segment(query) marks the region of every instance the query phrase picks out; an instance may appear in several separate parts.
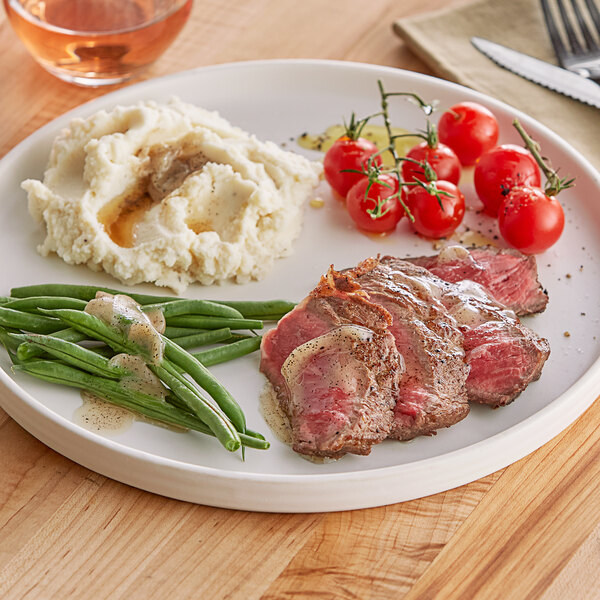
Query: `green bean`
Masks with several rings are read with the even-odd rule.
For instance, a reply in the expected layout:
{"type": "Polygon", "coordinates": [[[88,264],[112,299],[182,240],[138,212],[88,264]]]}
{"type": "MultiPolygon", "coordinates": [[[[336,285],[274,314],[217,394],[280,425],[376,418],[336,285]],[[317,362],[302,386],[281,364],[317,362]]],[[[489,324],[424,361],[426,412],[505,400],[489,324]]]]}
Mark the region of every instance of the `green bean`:
{"type": "Polygon", "coordinates": [[[162,296],[157,296],[145,294],[139,294],[121,291],[111,288],[98,286],[63,284],[38,284],[34,285],[17,287],[11,289],[11,296],[14,298],[24,298],[32,296],[64,296],[88,301],[94,298],[98,291],[114,294],[126,294],[140,304],[151,304],[161,302],[168,302],[178,300],[176,297],[162,296]]]}
{"type": "Polygon", "coordinates": [[[0,325],[6,327],[14,328],[36,333],[41,333],[45,334],[54,332],[62,328],[61,322],[57,319],[41,315],[36,315],[0,306],[0,325]]]}
{"type": "Polygon", "coordinates": [[[71,327],[83,333],[89,338],[104,342],[110,346],[116,351],[125,352],[131,354],[138,354],[149,360],[152,360],[147,351],[127,338],[126,336],[97,317],[86,312],[70,309],[42,309],[45,314],[53,315],[71,327]]]}
{"type": "Polygon", "coordinates": [[[37,310],[40,308],[70,308],[83,310],[86,305],[86,301],[74,298],[58,296],[33,296],[28,298],[10,299],[3,306],[17,310],[21,310],[27,312],[32,312],[36,314],[42,314],[37,310]]]}
{"type": "Polygon", "coordinates": [[[166,326],[164,333],[165,336],[171,338],[181,337],[185,336],[198,334],[203,333],[207,331],[206,329],[201,329],[182,327],[178,327],[166,326]]]}
{"type": "Polygon", "coordinates": [[[0,342],[6,350],[13,364],[17,364],[22,361],[18,358],[16,352],[18,347],[18,343],[10,335],[14,333],[19,333],[19,331],[15,329],[9,328],[5,328],[0,326],[0,342]]]}
{"type": "Polygon", "coordinates": [[[221,328],[223,329],[209,330],[198,334],[179,337],[170,337],[174,341],[181,347],[185,349],[193,348],[213,343],[225,341],[232,337],[231,330],[228,328],[221,328]]]}
{"type": "Polygon", "coordinates": [[[266,441],[266,439],[261,433],[248,429],[246,429],[246,433],[247,435],[257,439],[260,440],[266,441]]]}
{"type": "MultiPolygon", "coordinates": [[[[53,337],[76,343],[85,340],[88,336],[72,328],[66,328],[52,333],[53,337]]],[[[23,360],[28,360],[33,358],[42,356],[45,352],[37,346],[24,342],[19,346],[19,353],[23,358],[23,360]]]]}
{"type": "Polygon", "coordinates": [[[250,335],[238,333],[233,333],[232,331],[230,338],[224,341],[224,343],[228,344],[236,342],[243,339],[248,339],[254,337],[258,337],[257,334],[250,335]]]}
{"type": "Polygon", "coordinates": [[[243,318],[242,314],[235,309],[221,304],[205,300],[191,299],[193,300],[184,299],[164,303],[148,304],[144,306],[144,311],[154,310],[161,310],[165,318],[183,315],[198,315],[237,318],[243,318]]]}
{"type": "MultiPolygon", "coordinates": [[[[85,390],[114,404],[141,414],[155,421],[178,426],[197,431],[214,437],[214,434],[207,425],[196,416],[173,405],[146,394],[123,387],[120,383],[85,373],[77,369],[56,362],[44,361],[38,361],[13,367],[15,371],[21,371],[43,380],[85,390]]],[[[269,449],[269,444],[262,437],[251,432],[255,435],[240,435],[240,440],[243,445],[259,449],[269,449]]]]}
{"type": "MultiPolygon", "coordinates": [[[[84,348],[76,344],[51,336],[28,334],[11,334],[12,339],[26,342],[40,348],[50,355],[62,360],[68,364],[98,375],[110,378],[119,379],[130,372],[126,369],[119,366],[110,364],[108,359],[92,350],[84,348]]],[[[24,360],[21,352],[22,343],[17,352],[18,359],[24,360]]]]}
{"type": "MultiPolygon", "coordinates": [[[[250,447],[258,447],[263,448],[263,445],[258,446],[254,446],[244,441],[248,438],[252,438],[256,440],[261,441],[268,443],[263,435],[260,433],[247,428],[245,434],[239,434],[243,444],[250,447]]],[[[180,398],[170,393],[165,399],[168,403],[189,414],[189,409],[186,404],[182,402],[180,398]]]]}
{"type": "Polygon", "coordinates": [[[167,318],[167,325],[171,326],[186,327],[204,329],[215,329],[227,327],[233,330],[246,329],[260,329],[264,326],[261,320],[240,319],[217,317],[206,317],[198,315],[186,315],[167,318]]]}
{"type": "Polygon", "coordinates": [[[262,337],[257,336],[251,338],[240,340],[230,344],[217,347],[194,353],[191,354],[196,358],[206,367],[226,362],[251,353],[259,349],[262,337]]]}
{"type": "MultiPolygon", "coordinates": [[[[88,301],[94,298],[98,291],[114,294],[126,294],[142,305],[152,305],[186,301],[176,297],[133,293],[102,286],[77,285],[69,284],[36,284],[38,285],[23,286],[12,288],[11,293],[11,299],[18,298],[27,298],[33,296],[63,296],[88,301]]],[[[283,300],[277,300],[255,301],[201,300],[197,302],[208,302],[232,308],[248,319],[276,320],[297,306],[294,302],[283,300]]],[[[0,305],[3,301],[0,297],[0,305]]]]}
{"type": "MultiPolygon", "coordinates": [[[[235,442],[227,417],[232,421],[236,428],[243,432],[245,423],[242,411],[230,395],[212,375],[195,359],[184,350],[165,337],[161,336],[165,343],[165,355],[169,358],[169,353],[177,358],[173,362],[188,372],[193,379],[214,398],[220,408],[216,410],[209,402],[195,404],[194,408],[200,411],[197,416],[205,422],[214,431],[216,436],[221,440],[229,436],[227,443],[231,444],[235,442]],[[231,416],[228,411],[235,415],[235,421],[231,416]],[[192,370],[187,370],[186,366],[190,366],[192,370]],[[231,407],[235,405],[236,411],[231,407]],[[208,387],[203,382],[208,383],[208,387]]],[[[116,351],[142,355],[152,364],[152,357],[148,357],[147,352],[130,340],[124,335],[108,325],[98,318],[85,312],[68,309],[54,309],[46,311],[93,338],[104,342],[110,346],[116,351]]]]}
{"type": "Polygon", "coordinates": [[[222,419],[221,410],[216,403],[211,402],[201,396],[196,388],[192,388],[189,381],[167,365],[149,365],[151,369],[171,390],[177,396],[185,403],[189,410],[207,424],[225,448],[231,451],[236,451],[241,445],[239,435],[233,423],[227,419],[222,419]]]}
{"type": "Polygon", "coordinates": [[[203,389],[216,401],[223,411],[229,418],[235,426],[238,431],[245,432],[245,417],[243,412],[231,395],[210,372],[194,357],[171,340],[163,336],[165,343],[165,356],[177,366],[190,375],[198,384],[203,389]]]}
{"type": "Polygon", "coordinates": [[[2,305],[12,300],[12,298],[3,296],[0,296],[0,305],[2,305]]]}
{"type": "Polygon", "coordinates": [[[257,318],[266,320],[265,316],[270,316],[279,315],[279,318],[294,308],[296,304],[292,302],[283,300],[251,301],[226,301],[214,300],[214,302],[235,308],[246,318],[257,318]]]}

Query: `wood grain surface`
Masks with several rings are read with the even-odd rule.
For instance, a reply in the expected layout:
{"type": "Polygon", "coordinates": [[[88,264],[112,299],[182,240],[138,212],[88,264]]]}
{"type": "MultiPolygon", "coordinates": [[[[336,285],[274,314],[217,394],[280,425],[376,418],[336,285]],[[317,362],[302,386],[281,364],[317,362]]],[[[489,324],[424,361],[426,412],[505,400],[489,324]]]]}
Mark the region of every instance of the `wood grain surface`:
{"type": "MultiPolygon", "coordinates": [[[[235,598],[271,600],[291,598],[346,599],[397,598],[416,600],[445,598],[577,600],[600,598],[600,407],[598,401],[567,430],[533,454],[503,470],[461,488],[411,502],[367,510],[305,515],[259,514],[198,506],[146,493],[97,475],[46,448],[0,410],[0,599],[235,598]]],[[[291,57],[354,60],[429,72],[392,34],[391,23],[397,18],[463,2],[438,0],[328,0],[196,1],[189,23],[174,44],[145,76],[149,78],[203,65],[250,59],[291,57]]],[[[52,118],[109,90],[87,90],[68,85],[48,75],[32,61],[1,14],[0,19],[0,124],[0,156],[52,118]]],[[[11,392],[0,389],[7,402],[11,392]]]]}

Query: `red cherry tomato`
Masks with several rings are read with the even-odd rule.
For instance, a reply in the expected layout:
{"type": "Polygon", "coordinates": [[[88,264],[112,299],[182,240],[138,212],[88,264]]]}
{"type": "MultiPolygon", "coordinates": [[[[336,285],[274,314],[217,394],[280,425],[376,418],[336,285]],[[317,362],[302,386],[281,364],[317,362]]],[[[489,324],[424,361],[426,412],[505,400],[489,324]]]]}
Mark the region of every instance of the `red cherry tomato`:
{"type": "Polygon", "coordinates": [[[548,196],[540,189],[529,186],[515,187],[506,197],[501,205],[498,213],[499,229],[504,239],[512,246],[526,254],[536,254],[544,251],[554,244],[559,238],[564,228],[564,212],[561,205],[554,196],[548,196]]]}
{"type": "Polygon", "coordinates": [[[485,152],[477,162],[474,172],[474,185],[479,198],[484,205],[484,211],[492,216],[497,216],[499,207],[504,199],[514,187],[525,186],[539,187],[541,183],[541,172],[534,158],[529,151],[519,146],[511,144],[504,144],[493,148],[485,152]]]}
{"type": "MultiPolygon", "coordinates": [[[[420,162],[426,161],[431,165],[439,180],[443,180],[458,184],[461,171],[460,162],[454,151],[448,146],[438,143],[436,147],[432,148],[425,141],[410,149],[406,156],[420,162]]],[[[408,161],[403,161],[402,166],[402,174],[405,181],[421,180],[425,182],[426,178],[422,167],[408,161]]]]}
{"type": "MultiPolygon", "coordinates": [[[[347,136],[343,136],[334,142],[324,157],[324,174],[327,181],[336,193],[344,198],[352,186],[365,176],[361,174],[341,171],[349,169],[360,171],[366,169],[369,158],[378,151],[377,146],[370,141],[360,137],[354,140],[347,136]]],[[[374,164],[382,164],[379,156],[372,160],[374,164]]]]}
{"type": "Polygon", "coordinates": [[[380,233],[393,231],[404,212],[396,197],[389,198],[398,192],[399,187],[397,178],[383,173],[377,179],[387,185],[375,182],[371,186],[367,196],[367,189],[369,182],[368,178],[364,177],[351,188],[346,197],[346,205],[349,213],[358,228],[369,232],[380,233]],[[374,212],[376,212],[378,203],[380,204],[380,212],[382,216],[375,218],[374,212]]]}
{"type": "Polygon", "coordinates": [[[435,195],[431,194],[425,189],[419,186],[414,187],[405,195],[405,201],[415,220],[412,224],[413,229],[424,236],[437,239],[451,235],[462,221],[465,211],[465,200],[464,196],[457,186],[450,182],[438,180],[435,184],[437,189],[448,193],[448,196],[440,194],[441,206],[435,195]]]}
{"type": "Polygon", "coordinates": [[[491,111],[479,104],[472,102],[464,102],[455,105],[441,115],[438,125],[438,131],[439,141],[451,147],[457,155],[462,165],[472,165],[487,150],[496,145],[498,138],[498,123],[491,111]]]}

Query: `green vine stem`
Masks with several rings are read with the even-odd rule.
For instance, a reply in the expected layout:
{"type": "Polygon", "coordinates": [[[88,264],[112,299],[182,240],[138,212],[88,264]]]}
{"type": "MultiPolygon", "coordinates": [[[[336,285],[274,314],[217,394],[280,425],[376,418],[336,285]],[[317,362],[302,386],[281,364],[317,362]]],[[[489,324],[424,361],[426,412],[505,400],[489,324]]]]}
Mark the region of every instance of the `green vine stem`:
{"type": "Polygon", "coordinates": [[[402,190],[404,182],[401,175],[400,168],[401,159],[398,155],[395,145],[395,137],[392,132],[392,127],[389,119],[387,98],[391,95],[414,95],[410,94],[398,93],[390,94],[386,93],[383,87],[381,80],[377,80],[381,98],[382,114],[389,142],[389,147],[387,148],[392,156],[394,163],[393,171],[398,179],[399,185],[399,189],[397,193],[397,198],[410,221],[414,223],[415,219],[410,210],[402,198],[402,190]]]}
{"type": "Polygon", "coordinates": [[[359,138],[361,134],[363,129],[367,123],[374,115],[371,115],[359,120],[356,120],[356,116],[354,112],[351,112],[350,122],[346,125],[345,118],[343,124],[345,131],[345,135],[351,140],[355,141],[359,138]]]}
{"type": "Polygon", "coordinates": [[[530,152],[543,172],[547,180],[544,191],[547,196],[554,196],[563,190],[574,186],[575,178],[560,178],[557,171],[552,168],[547,161],[541,154],[541,148],[538,142],[534,141],[526,132],[516,117],[513,122],[513,125],[521,137],[526,147],[530,152]]]}
{"type": "MultiPolygon", "coordinates": [[[[413,99],[428,117],[435,111],[435,104],[424,102],[417,94],[409,92],[386,92],[381,81],[377,80],[381,98],[382,115],[389,140],[389,147],[384,150],[388,150],[394,159],[394,167],[393,172],[398,179],[399,184],[398,199],[410,221],[414,223],[414,217],[402,198],[402,188],[418,185],[424,188],[428,193],[435,196],[441,208],[444,208],[442,203],[441,196],[449,196],[447,192],[438,189],[436,185],[437,175],[431,166],[427,161],[421,162],[405,157],[399,157],[395,147],[395,140],[406,135],[393,135],[389,118],[388,107],[388,97],[403,96],[413,99]],[[414,162],[422,167],[428,183],[418,181],[414,182],[405,182],[402,178],[399,165],[404,161],[414,162]]],[[[430,145],[437,146],[437,130],[427,119],[427,128],[425,132],[416,135],[423,138],[430,145]]]]}

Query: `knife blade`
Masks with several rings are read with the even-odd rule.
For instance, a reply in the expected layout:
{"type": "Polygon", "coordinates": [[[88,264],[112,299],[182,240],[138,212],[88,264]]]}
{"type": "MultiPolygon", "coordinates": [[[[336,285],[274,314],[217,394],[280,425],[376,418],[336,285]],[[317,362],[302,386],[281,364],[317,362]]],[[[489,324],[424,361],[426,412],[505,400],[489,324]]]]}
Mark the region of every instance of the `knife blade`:
{"type": "Polygon", "coordinates": [[[600,108],[600,85],[580,75],[493,42],[477,37],[472,37],[471,42],[475,48],[500,66],[526,79],[584,103],[600,108]]]}

